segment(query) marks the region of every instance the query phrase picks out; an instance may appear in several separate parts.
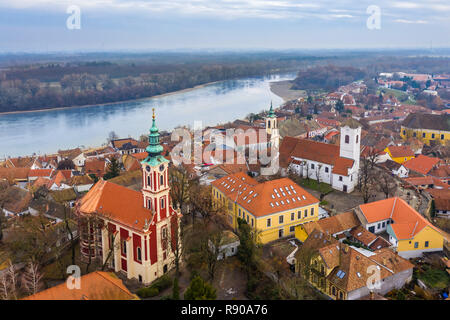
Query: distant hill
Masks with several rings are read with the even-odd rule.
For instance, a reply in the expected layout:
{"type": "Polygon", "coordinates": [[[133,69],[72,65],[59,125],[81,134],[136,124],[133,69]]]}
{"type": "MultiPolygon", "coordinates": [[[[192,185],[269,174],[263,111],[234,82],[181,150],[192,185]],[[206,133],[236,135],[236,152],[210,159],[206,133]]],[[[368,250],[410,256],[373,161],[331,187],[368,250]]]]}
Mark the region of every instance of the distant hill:
{"type": "Polygon", "coordinates": [[[296,79],[292,81],[293,85],[291,89],[298,90],[312,90],[323,89],[329,91],[336,90],[340,85],[345,85],[354,81],[364,78],[365,72],[362,70],[352,67],[343,67],[331,65],[326,66],[320,66],[307,69],[299,72],[296,79]]]}

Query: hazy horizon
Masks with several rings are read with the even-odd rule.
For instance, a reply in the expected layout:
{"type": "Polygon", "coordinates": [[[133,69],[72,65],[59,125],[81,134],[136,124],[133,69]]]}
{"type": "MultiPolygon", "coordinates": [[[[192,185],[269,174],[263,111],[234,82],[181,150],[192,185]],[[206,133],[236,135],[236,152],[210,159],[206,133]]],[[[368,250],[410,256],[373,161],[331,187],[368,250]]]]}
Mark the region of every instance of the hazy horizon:
{"type": "Polygon", "coordinates": [[[83,52],[195,50],[225,51],[230,50],[318,50],[411,49],[450,48],[450,5],[447,0],[409,1],[390,1],[386,0],[370,1],[342,0],[337,3],[330,0],[303,1],[297,0],[165,0],[58,0],[0,0],[0,52],[70,52],[83,52]],[[374,4],[379,12],[376,21],[371,18],[374,14],[374,4]],[[68,22],[72,25],[73,29],[68,28],[68,22]],[[80,16],[75,14],[79,8],[80,16]],[[80,18],[78,26],[76,17],[80,18]]]}

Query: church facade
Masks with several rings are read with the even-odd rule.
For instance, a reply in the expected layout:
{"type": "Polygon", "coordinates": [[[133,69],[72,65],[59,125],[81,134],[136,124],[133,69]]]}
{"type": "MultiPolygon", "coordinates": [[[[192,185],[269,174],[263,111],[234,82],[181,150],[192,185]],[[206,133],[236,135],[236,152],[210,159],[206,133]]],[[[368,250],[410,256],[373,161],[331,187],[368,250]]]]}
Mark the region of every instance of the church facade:
{"type": "Polygon", "coordinates": [[[179,230],[181,215],[172,205],[170,197],[170,190],[168,168],[169,161],[161,155],[163,148],[159,142],[159,132],[155,122],[154,114],[149,136],[149,145],[146,150],[149,155],[141,162],[142,170],[142,191],[136,191],[101,179],[91,189],[76,205],[76,214],[78,218],[80,235],[80,249],[83,260],[88,261],[96,260],[117,272],[123,273],[130,279],[136,279],[146,285],[166,273],[174,266],[175,252],[180,243],[179,230]]]}

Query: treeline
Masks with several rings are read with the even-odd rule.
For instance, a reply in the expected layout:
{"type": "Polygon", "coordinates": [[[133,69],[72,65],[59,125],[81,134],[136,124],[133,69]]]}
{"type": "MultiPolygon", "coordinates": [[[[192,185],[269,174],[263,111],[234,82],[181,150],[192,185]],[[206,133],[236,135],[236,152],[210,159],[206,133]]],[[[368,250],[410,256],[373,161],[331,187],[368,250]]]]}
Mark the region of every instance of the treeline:
{"type": "Polygon", "coordinates": [[[29,111],[33,110],[107,103],[144,98],[184,89],[211,82],[237,78],[270,74],[270,73],[293,70],[293,63],[282,61],[260,62],[228,64],[227,65],[213,64],[201,65],[195,64],[184,66],[156,66],[130,65],[126,66],[113,64],[83,65],[78,68],[72,66],[52,65],[28,69],[21,71],[17,70],[4,74],[0,89],[0,112],[19,111],[29,111]],[[116,78],[115,76],[126,76],[116,78]],[[55,79],[57,74],[59,78],[55,79]]]}
{"type": "Polygon", "coordinates": [[[314,90],[323,89],[329,91],[336,90],[340,85],[345,85],[354,81],[359,80],[364,78],[366,74],[363,70],[351,67],[343,67],[331,65],[326,66],[319,66],[300,71],[297,76],[297,77],[293,82],[292,89],[301,90],[314,90]]]}

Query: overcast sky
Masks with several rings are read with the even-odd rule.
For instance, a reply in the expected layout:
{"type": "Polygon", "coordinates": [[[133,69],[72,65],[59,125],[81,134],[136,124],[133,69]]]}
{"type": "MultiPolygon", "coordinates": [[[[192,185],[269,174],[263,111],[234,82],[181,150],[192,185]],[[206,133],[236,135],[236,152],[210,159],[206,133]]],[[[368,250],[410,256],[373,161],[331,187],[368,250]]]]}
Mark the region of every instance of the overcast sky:
{"type": "Polygon", "coordinates": [[[0,0],[0,51],[83,51],[177,49],[291,49],[345,48],[413,48],[450,47],[450,0],[416,0],[412,1],[364,0],[219,0],[138,0],[0,0]],[[67,8],[74,5],[81,9],[81,29],[68,30],[66,22],[69,17],[67,8]],[[366,12],[370,5],[378,6],[381,11],[380,29],[369,29],[366,24],[370,14],[366,12]]]}

